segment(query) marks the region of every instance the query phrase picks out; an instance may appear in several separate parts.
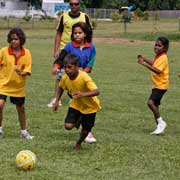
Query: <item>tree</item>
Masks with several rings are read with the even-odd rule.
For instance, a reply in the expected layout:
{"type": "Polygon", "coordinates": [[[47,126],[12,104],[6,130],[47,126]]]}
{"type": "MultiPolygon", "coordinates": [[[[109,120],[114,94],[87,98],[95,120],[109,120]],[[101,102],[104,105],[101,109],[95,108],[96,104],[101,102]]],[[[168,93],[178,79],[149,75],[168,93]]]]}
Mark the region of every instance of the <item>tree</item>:
{"type": "Polygon", "coordinates": [[[40,9],[42,6],[42,0],[26,0],[24,1],[29,2],[30,5],[36,7],[34,8],[40,9]]]}

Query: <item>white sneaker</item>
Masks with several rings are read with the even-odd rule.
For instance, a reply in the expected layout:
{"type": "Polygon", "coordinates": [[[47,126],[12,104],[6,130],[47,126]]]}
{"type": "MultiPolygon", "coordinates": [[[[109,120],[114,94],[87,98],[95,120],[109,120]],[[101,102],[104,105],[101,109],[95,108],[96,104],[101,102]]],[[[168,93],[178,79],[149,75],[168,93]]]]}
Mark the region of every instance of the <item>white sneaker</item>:
{"type": "Polygon", "coordinates": [[[92,143],[96,142],[96,140],[93,136],[91,132],[90,131],[87,137],[86,137],[84,141],[88,143],[92,143]]]}
{"type": "Polygon", "coordinates": [[[31,136],[28,132],[26,133],[22,133],[21,132],[20,137],[24,139],[31,140],[35,137],[33,136],[31,136]]]}
{"type": "Polygon", "coordinates": [[[149,134],[154,135],[152,134],[157,135],[164,133],[164,131],[167,126],[166,122],[164,121],[158,124],[156,129],[154,129],[156,130],[152,132],[149,134]]]}
{"type": "MultiPolygon", "coordinates": [[[[47,104],[48,107],[52,107],[56,100],[54,97],[50,102],[51,103],[47,104]]],[[[59,106],[63,105],[62,104],[60,100],[59,102],[59,106]]]]}

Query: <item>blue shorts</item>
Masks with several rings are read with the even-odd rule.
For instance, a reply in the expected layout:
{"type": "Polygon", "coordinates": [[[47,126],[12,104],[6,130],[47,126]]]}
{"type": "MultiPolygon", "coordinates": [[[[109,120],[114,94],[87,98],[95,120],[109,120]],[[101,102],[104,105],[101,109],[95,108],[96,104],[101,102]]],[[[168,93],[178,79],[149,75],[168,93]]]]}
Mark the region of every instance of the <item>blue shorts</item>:
{"type": "MultiPolygon", "coordinates": [[[[23,104],[24,106],[25,101],[25,97],[14,97],[10,96],[10,102],[16,105],[22,106],[23,104]]],[[[0,94],[0,99],[4,99],[2,100],[6,101],[7,97],[8,96],[0,94]]]]}
{"type": "Polygon", "coordinates": [[[152,92],[149,98],[151,100],[156,104],[154,105],[160,105],[161,100],[163,96],[167,90],[163,90],[155,88],[151,90],[153,91],[152,92]]]}
{"type": "Polygon", "coordinates": [[[61,79],[64,72],[64,68],[61,68],[57,74],[57,80],[60,80],[61,79]]]}

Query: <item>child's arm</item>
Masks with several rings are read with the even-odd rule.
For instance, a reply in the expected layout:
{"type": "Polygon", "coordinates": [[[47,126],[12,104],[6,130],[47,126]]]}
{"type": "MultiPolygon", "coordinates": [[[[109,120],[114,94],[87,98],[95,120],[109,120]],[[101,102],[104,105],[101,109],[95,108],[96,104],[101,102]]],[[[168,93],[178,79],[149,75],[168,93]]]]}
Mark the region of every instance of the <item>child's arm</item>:
{"type": "Polygon", "coordinates": [[[98,89],[94,90],[86,92],[79,92],[79,91],[72,94],[72,97],[75,98],[88,97],[98,96],[100,93],[98,89]]]}
{"type": "Polygon", "coordinates": [[[53,64],[52,74],[55,75],[60,71],[61,66],[58,64],[53,64]]]}
{"type": "Polygon", "coordinates": [[[94,46],[92,46],[92,48],[90,58],[88,63],[84,69],[83,70],[88,73],[91,73],[94,63],[96,56],[96,50],[94,46]]]}
{"type": "Polygon", "coordinates": [[[30,73],[28,72],[22,71],[17,67],[15,67],[15,70],[18,75],[23,76],[30,75],[30,73]]]}
{"type": "Polygon", "coordinates": [[[138,55],[138,63],[144,66],[152,71],[157,74],[160,74],[162,72],[160,70],[152,66],[152,62],[143,57],[144,56],[138,55]]]}
{"type": "Polygon", "coordinates": [[[141,55],[139,55],[137,56],[138,60],[139,61],[143,61],[151,65],[153,64],[152,61],[149,60],[141,55]]]}
{"type": "Polygon", "coordinates": [[[64,91],[61,87],[59,87],[56,89],[56,93],[54,94],[56,94],[55,98],[56,100],[54,104],[53,105],[53,111],[56,112],[58,108],[59,104],[59,101],[64,91]]]}
{"type": "Polygon", "coordinates": [[[54,75],[58,73],[61,67],[62,69],[63,65],[63,61],[65,57],[67,54],[66,50],[63,49],[59,54],[58,58],[54,61],[53,66],[52,74],[54,74],[54,75]]]}

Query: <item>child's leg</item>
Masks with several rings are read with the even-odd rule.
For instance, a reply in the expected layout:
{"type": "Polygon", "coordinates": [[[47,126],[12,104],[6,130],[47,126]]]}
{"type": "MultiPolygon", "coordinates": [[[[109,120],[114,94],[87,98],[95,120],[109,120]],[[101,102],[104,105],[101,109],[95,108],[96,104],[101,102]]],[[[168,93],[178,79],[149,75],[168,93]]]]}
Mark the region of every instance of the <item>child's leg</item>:
{"type": "Polygon", "coordinates": [[[21,129],[21,130],[25,130],[26,128],[26,123],[25,110],[24,105],[16,105],[17,112],[18,112],[19,121],[21,129]]]}
{"type": "Polygon", "coordinates": [[[88,130],[82,128],[81,133],[80,131],[80,136],[76,143],[76,147],[75,145],[76,150],[80,150],[81,146],[81,144],[85,139],[87,136],[89,132],[88,130]]]}
{"type": "Polygon", "coordinates": [[[96,113],[91,113],[93,114],[82,114],[82,120],[81,125],[82,123],[82,129],[80,133],[80,136],[76,143],[76,150],[80,150],[81,146],[81,144],[85,139],[87,136],[89,132],[91,132],[93,125],[94,127],[96,113]]]}
{"type": "Polygon", "coordinates": [[[152,112],[153,112],[156,123],[158,124],[157,120],[160,116],[159,107],[158,105],[155,105],[154,101],[150,99],[148,101],[148,105],[152,112]]]}
{"type": "Polygon", "coordinates": [[[158,89],[154,88],[156,89],[152,89],[152,92],[150,96],[148,101],[148,105],[152,112],[153,112],[156,123],[158,123],[157,120],[160,116],[159,108],[160,102],[163,96],[166,91],[167,90],[162,90],[158,89]]]}
{"type": "Polygon", "coordinates": [[[25,109],[24,105],[25,101],[25,97],[10,97],[11,103],[12,103],[16,105],[16,109],[18,114],[19,121],[21,130],[21,132],[20,136],[25,139],[31,139],[29,140],[33,139],[33,136],[30,135],[26,129],[26,122],[25,109]]]}
{"type": "Polygon", "coordinates": [[[3,113],[3,109],[5,104],[5,100],[1,99],[0,100],[0,127],[2,127],[3,113]]]}
{"type": "Polygon", "coordinates": [[[16,105],[16,107],[18,114],[21,131],[21,135],[20,136],[21,138],[30,140],[33,139],[34,136],[31,136],[27,130],[26,127],[26,122],[25,109],[24,105],[16,105]]]}
{"type": "Polygon", "coordinates": [[[163,133],[167,125],[165,121],[160,116],[159,108],[160,102],[163,96],[166,91],[167,90],[154,89],[153,88],[152,93],[148,101],[148,105],[152,112],[153,112],[154,116],[157,126],[156,129],[150,134],[155,134],[157,135],[163,133]]]}
{"type": "Polygon", "coordinates": [[[6,98],[6,96],[2,95],[0,95],[0,137],[2,137],[3,133],[2,127],[3,115],[3,109],[5,104],[6,98]]]}
{"type": "Polygon", "coordinates": [[[81,114],[79,111],[70,107],[69,107],[66,118],[65,119],[65,124],[64,125],[65,129],[70,130],[74,128],[75,126],[76,128],[76,124],[80,118],[81,114]]]}

